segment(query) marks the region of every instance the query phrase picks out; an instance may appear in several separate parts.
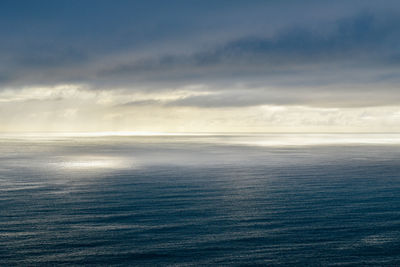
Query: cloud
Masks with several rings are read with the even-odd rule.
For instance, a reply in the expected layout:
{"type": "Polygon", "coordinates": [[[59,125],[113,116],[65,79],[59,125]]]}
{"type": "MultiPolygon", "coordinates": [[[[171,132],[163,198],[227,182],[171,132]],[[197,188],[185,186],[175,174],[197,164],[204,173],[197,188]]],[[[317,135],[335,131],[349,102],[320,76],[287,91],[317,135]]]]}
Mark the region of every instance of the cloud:
{"type": "Polygon", "coordinates": [[[396,60],[399,56],[400,32],[397,26],[400,21],[395,17],[389,17],[384,20],[369,14],[360,14],[353,17],[339,20],[335,24],[315,29],[300,28],[294,27],[283,30],[270,37],[254,36],[237,39],[204,51],[200,51],[186,55],[168,55],[129,61],[125,63],[112,65],[100,72],[100,77],[107,77],[115,79],[123,78],[160,80],[164,82],[171,80],[184,82],[203,79],[220,80],[230,79],[237,80],[246,80],[254,77],[262,77],[289,76],[296,73],[307,72],[308,78],[313,81],[313,70],[327,67],[330,71],[335,68],[339,69],[345,67],[353,70],[391,68],[396,67],[396,60]]]}
{"type": "MultiPolygon", "coordinates": [[[[167,106],[200,107],[198,108],[221,108],[234,107],[238,108],[243,107],[268,105],[287,106],[331,107],[343,108],[358,107],[391,106],[400,105],[400,97],[395,95],[395,90],[391,93],[385,93],[376,98],[376,92],[365,92],[361,89],[356,90],[345,91],[339,94],[333,89],[333,93],[326,89],[317,90],[317,89],[312,90],[305,88],[298,88],[295,94],[292,90],[286,91],[277,88],[266,90],[257,90],[225,91],[218,93],[208,95],[196,96],[191,96],[167,102],[155,102],[160,105],[163,104],[167,106]]],[[[156,104],[151,102],[145,104],[156,104]]]]}
{"type": "Polygon", "coordinates": [[[400,37],[399,20],[400,6],[397,1],[387,1],[379,5],[371,1],[336,1],[330,4],[319,1],[307,1],[301,4],[295,2],[255,1],[250,4],[239,1],[218,1],[214,3],[199,1],[175,1],[168,6],[158,1],[140,2],[124,1],[111,5],[106,1],[88,1],[83,4],[79,1],[62,1],[58,4],[51,1],[44,1],[43,10],[28,2],[20,5],[5,1],[0,12],[1,30],[3,41],[0,45],[0,91],[21,90],[29,86],[58,88],[62,84],[82,85],[93,91],[111,91],[125,90],[133,94],[164,94],[198,84],[202,85],[189,95],[182,95],[172,99],[126,97],[126,101],[115,105],[213,108],[270,105],[297,105],[319,107],[385,106],[399,104],[398,89],[399,81],[400,37]]]}

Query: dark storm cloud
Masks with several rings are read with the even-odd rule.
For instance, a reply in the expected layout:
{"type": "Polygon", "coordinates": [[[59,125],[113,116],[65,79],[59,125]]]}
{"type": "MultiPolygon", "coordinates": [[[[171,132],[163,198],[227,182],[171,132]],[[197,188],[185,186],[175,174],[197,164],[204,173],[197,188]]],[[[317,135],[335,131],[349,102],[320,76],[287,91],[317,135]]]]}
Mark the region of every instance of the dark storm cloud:
{"type": "Polygon", "coordinates": [[[271,37],[244,37],[224,44],[205,51],[201,51],[188,55],[170,55],[142,60],[135,62],[114,66],[100,74],[115,77],[129,75],[138,75],[145,74],[162,76],[159,72],[167,73],[176,76],[181,75],[182,80],[192,72],[199,76],[203,75],[212,77],[215,71],[228,77],[237,70],[244,74],[269,74],[274,75],[278,71],[284,73],[305,66],[313,66],[317,64],[330,66],[351,64],[360,67],[390,67],[396,65],[400,54],[400,30],[397,26],[400,22],[396,17],[392,17],[383,22],[369,14],[361,14],[351,18],[340,20],[334,24],[331,30],[324,32],[302,28],[292,28],[284,30],[271,37]]]}
{"type": "MultiPolygon", "coordinates": [[[[287,104],[345,106],[360,105],[387,105],[398,104],[396,88],[399,84],[400,42],[400,4],[396,1],[305,1],[300,3],[296,1],[167,1],[105,1],[2,1],[0,5],[0,30],[2,41],[0,45],[0,88],[19,88],[31,85],[55,85],[65,83],[83,83],[92,88],[123,88],[133,90],[168,90],[194,84],[202,84],[215,94],[187,97],[168,104],[207,107],[244,106],[267,104],[287,104]]],[[[154,104],[158,101],[150,101],[139,105],[154,104]]]]}

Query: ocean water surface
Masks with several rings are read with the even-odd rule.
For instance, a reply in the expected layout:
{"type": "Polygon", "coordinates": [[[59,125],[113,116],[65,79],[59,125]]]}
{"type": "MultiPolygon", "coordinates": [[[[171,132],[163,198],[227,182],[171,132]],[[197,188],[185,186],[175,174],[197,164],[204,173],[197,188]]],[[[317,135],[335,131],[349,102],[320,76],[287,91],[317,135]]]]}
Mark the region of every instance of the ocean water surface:
{"type": "Polygon", "coordinates": [[[392,266],[400,264],[400,135],[319,134],[193,135],[93,135],[88,134],[43,136],[39,135],[8,135],[0,136],[0,266],[77,265],[128,265],[145,266],[164,265],[187,266],[212,265],[296,265],[300,266],[357,265],[392,266]]]}

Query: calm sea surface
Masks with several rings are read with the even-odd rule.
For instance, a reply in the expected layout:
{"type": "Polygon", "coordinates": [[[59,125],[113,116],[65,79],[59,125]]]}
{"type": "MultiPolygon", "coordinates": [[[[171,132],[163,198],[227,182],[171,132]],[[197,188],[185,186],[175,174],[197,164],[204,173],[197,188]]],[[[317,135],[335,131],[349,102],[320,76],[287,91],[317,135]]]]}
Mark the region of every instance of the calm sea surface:
{"type": "Polygon", "coordinates": [[[292,135],[181,136],[57,136],[49,137],[8,135],[0,137],[0,266],[29,265],[138,265],[181,265],[185,266],[220,265],[375,265],[392,266],[400,264],[400,136],[396,135],[292,135]]]}

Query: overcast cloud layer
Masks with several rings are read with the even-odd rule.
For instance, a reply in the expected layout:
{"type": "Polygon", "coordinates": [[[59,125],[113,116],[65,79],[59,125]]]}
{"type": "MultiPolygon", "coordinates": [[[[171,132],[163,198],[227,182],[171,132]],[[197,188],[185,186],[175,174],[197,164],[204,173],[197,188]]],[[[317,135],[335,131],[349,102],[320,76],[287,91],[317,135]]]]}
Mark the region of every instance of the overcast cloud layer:
{"type": "MultiPolygon", "coordinates": [[[[53,109],[61,101],[70,97],[71,87],[75,86],[74,97],[81,100],[92,93],[91,102],[86,99],[85,106],[93,104],[92,112],[99,112],[104,116],[135,108],[154,107],[165,110],[194,108],[207,109],[235,109],[265,106],[285,106],[335,109],[393,107],[400,105],[399,83],[400,78],[400,3],[396,1],[227,1],[176,1],[123,1],[86,0],[32,1],[4,1],[0,2],[0,103],[20,103],[42,101],[34,110],[53,109]],[[108,104],[106,112],[99,102],[108,104]]],[[[3,105],[0,111],[7,114],[19,112],[3,105]]],[[[79,106],[69,106],[69,109],[81,110],[79,106]]]]}

